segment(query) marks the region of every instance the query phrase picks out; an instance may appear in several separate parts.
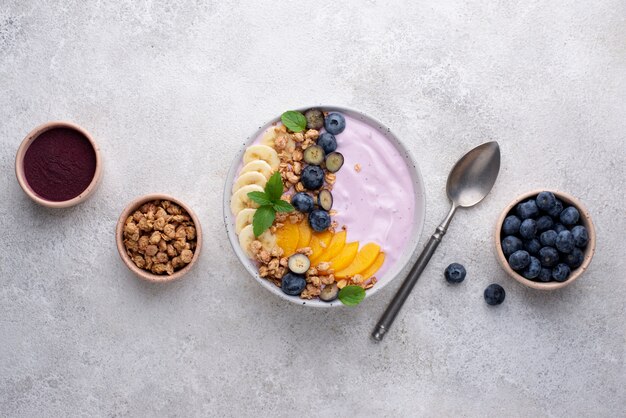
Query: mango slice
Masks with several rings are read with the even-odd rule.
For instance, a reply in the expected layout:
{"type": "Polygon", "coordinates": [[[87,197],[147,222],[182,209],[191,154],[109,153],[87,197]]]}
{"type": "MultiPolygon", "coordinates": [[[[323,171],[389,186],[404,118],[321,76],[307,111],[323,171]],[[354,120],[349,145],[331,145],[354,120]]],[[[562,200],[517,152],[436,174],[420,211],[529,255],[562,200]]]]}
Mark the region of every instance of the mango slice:
{"type": "Polygon", "coordinates": [[[308,224],[307,220],[304,220],[298,224],[299,238],[296,249],[303,248],[309,246],[312,234],[312,230],[308,224]]]}
{"type": "Polygon", "coordinates": [[[373,264],[362,272],[358,273],[362,275],[364,280],[366,280],[372,277],[380,268],[383,264],[385,260],[385,254],[384,252],[380,252],[376,258],[373,264]]]}
{"type": "Polygon", "coordinates": [[[335,277],[342,278],[351,277],[364,271],[370,267],[375,261],[380,251],[380,246],[374,243],[368,243],[361,248],[361,249],[355,257],[351,264],[346,267],[341,269],[335,268],[335,277]]]}
{"type": "Polygon", "coordinates": [[[276,237],[278,246],[283,249],[285,258],[295,253],[299,240],[299,226],[290,222],[286,222],[282,227],[276,230],[276,237]]]}
{"type": "Polygon", "coordinates": [[[317,258],[321,253],[325,251],[329,244],[332,238],[331,232],[327,231],[321,232],[314,232],[311,237],[309,244],[309,246],[313,252],[310,258],[317,258]]]}
{"type": "Polygon", "coordinates": [[[333,235],[326,249],[318,256],[311,258],[311,262],[313,266],[314,266],[321,262],[329,260],[333,258],[339,254],[344,247],[346,239],[346,231],[341,231],[333,235]]]}
{"type": "Polygon", "coordinates": [[[347,267],[352,263],[356,256],[358,251],[359,242],[353,242],[345,244],[345,245],[338,255],[333,258],[329,260],[331,266],[335,271],[339,271],[347,267]]]}

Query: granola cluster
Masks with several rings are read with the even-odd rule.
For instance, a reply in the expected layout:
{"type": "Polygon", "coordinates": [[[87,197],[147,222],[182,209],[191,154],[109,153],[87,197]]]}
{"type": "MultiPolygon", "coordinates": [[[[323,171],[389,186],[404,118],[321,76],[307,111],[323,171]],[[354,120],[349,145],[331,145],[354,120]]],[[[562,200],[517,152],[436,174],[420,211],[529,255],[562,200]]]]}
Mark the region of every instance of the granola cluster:
{"type": "Polygon", "coordinates": [[[196,228],[188,213],[178,205],[166,200],[156,200],[144,204],[130,216],[126,220],[123,231],[125,249],[128,255],[137,267],[151,272],[155,274],[171,274],[189,264],[192,260],[196,245],[196,228]]]}

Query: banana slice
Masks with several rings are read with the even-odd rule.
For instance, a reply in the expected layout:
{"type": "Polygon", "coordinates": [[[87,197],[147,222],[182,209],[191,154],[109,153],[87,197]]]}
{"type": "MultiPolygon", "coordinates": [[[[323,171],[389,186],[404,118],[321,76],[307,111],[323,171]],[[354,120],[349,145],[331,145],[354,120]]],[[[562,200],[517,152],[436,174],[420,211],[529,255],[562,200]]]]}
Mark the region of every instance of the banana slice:
{"type": "Polygon", "coordinates": [[[274,147],[274,141],[277,136],[276,128],[272,126],[272,127],[268,128],[263,137],[261,140],[261,144],[271,147],[274,147]]]}
{"type": "Polygon", "coordinates": [[[258,185],[263,188],[267,182],[267,178],[262,174],[258,172],[247,172],[240,175],[235,182],[232,189],[233,193],[242,187],[247,185],[254,184],[258,185]]]}
{"type": "Polygon", "coordinates": [[[248,163],[244,165],[240,172],[240,176],[245,173],[252,172],[257,172],[262,174],[268,179],[272,176],[273,171],[271,166],[266,162],[262,160],[257,160],[248,163]]]}
{"type": "Polygon", "coordinates": [[[258,160],[262,160],[268,163],[273,170],[278,169],[280,162],[277,152],[271,147],[266,145],[256,144],[258,145],[252,145],[247,148],[244,154],[243,159],[244,164],[247,164],[253,161],[258,160]]]}
{"type": "Polygon", "coordinates": [[[260,186],[252,184],[253,185],[247,185],[242,187],[234,193],[231,197],[231,210],[234,215],[238,215],[243,209],[248,208],[258,208],[259,206],[256,202],[252,201],[247,195],[249,192],[256,191],[262,192],[263,188],[260,186]]]}
{"type": "Polygon", "coordinates": [[[254,240],[260,240],[263,249],[269,251],[276,245],[276,238],[274,234],[267,230],[262,234],[258,237],[254,237],[253,227],[252,225],[248,225],[242,229],[239,235],[239,242],[241,247],[246,254],[250,258],[254,258],[254,254],[250,251],[250,246],[254,240]]]}
{"type": "Polygon", "coordinates": [[[239,234],[243,228],[249,225],[252,225],[254,213],[257,211],[253,208],[245,208],[237,214],[235,223],[236,229],[236,233],[239,234]]]}

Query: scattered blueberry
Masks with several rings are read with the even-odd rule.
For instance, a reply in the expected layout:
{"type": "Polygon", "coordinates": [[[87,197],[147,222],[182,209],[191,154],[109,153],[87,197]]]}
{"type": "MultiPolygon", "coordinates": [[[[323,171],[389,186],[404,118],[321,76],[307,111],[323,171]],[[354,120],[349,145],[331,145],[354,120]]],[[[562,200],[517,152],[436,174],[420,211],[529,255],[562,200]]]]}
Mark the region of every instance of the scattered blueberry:
{"type": "Polygon", "coordinates": [[[574,207],[573,206],[569,206],[562,211],[560,215],[560,222],[567,226],[575,225],[578,221],[580,216],[578,210],[574,207]]]}
{"type": "Polygon", "coordinates": [[[555,204],[552,208],[547,211],[548,214],[554,218],[558,218],[563,209],[563,205],[561,201],[557,199],[555,204]]]}
{"type": "Polygon", "coordinates": [[[491,284],[484,290],[484,298],[487,304],[492,305],[499,305],[504,301],[505,297],[505,290],[500,285],[496,284],[491,284]]]}
{"type": "Polygon", "coordinates": [[[558,235],[556,231],[552,230],[548,230],[546,231],[541,233],[540,238],[540,242],[543,246],[547,246],[554,247],[556,243],[556,240],[558,235]]]}
{"type": "Polygon", "coordinates": [[[518,234],[520,226],[521,225],[521,221],[518,217],[514,215],[511,215],[506,217],[503,223],[502,230],[502,232],[506,235],[518,234]]]}
{"type": "Polygon", "coordinates": [[[339,134],[345,129],[345,118],[341,114],[333,112],[327,115],[325,119],[324,126],[326,131],[334,135],[339,134]]]}
{"type": "Polygon", "coordinates": [[[539,212],[539,210],[535,201],[532,199],[518,204],[516,208],[517,213],[522,220],[535,217],[539,212]]]}
{"type": "Polygon", "coordinates": [[[323,163],[325,159],[325,153],[322,147],[318,145],[311,145],[304,150],[303,155],[303,160],[308,164],[315,165],[319,165],[323,163]]]}
{"type": "Polygon", "coordinates": [[[315,231],[320,232],[325,230],[329,227],[331,222],[331,218],[328,212],[320,209],[316,209],[309,213],[308,219],[310,227],[315,231]]]}
{"type": "Polygon", "coordinates": [[[550,229],[554,226],[554,222],[552,218],[548,215],[544,215],[544,216],[539,217],[536,222],[537,222],[537,229],[540,233],[550,229]]]}
{"type": "Polygon", "coordinates": [[[288,266],[290,271],[294,273],[301,274],[305,274],[309,269],[311,265],[310,259],[307,255],[298,253],[291,255],[288,259],[288,266]]]}
{"type": "Polygon", "coordinates": [[[342,154],[338,152],[330,152],[326,157],[326,167],[329,172],[334,173],[340,170],[344,163],[344,158],[342,154]]]}
{"type": "Polygon", "coordinates": [[[311,212],[314,208],[314,199],[308,194],[303,192],[299,192],[294,195],[291,200],[291,203],[298,212],[307,213],[311,212]]]}
{"type": "Polygon", "coordinates": [[[554,231],[558,233],[563,232],[561,231],[567,230],[567,229],[564,225],[560,223],[556,223],[553,228],[554,231]]]}
{"type": "Polygon", "coordinates": [[[309,190],[314,190],[318,189],[323,186],[324,180],[324,173],[323,169],[318,166],[312,165],[308,165],[303,169],[301,177],[301,181],[304,187],[309,190]]]}
{"type": "Polygon", "coordinates": [[[318,195],[318,205],[323,209],[327,211],[331,211],[333,204],[333,198],[332,193],[328,190],[324,189],[323,188],[318,195]]]}
{"type": "Polygon", "coordinates": [[[538,208],[546,212],[548,212],[553,209],[556,205],[557,200],[554,194],[550,192],[545,191],[538,194],[535,200],[538,208]]]}
{"type": "Polygon", "coordinates": [[[583,226],[581,225],[577,225],[572,228],[571,232],[573,236],[576,247],[582,248],[586,246],[589,238],[587,229],[583,226]]]}
{"type": "Polygon", "coordinates": [[[337,149],[337,142],[335,137],[332,133],[324,132],[318,137],[317,145],[321,146],[326,154],[329,154],[337,149]]]}
{"type": "Polygon", "coordinates": [[[281,286],[282,291],[288,295],[292,296],[296,296],[300,295],[306,286],[306,280],[304,275],[289,272],[282,277],[281,286]]]}
{"type": "Polygon", "coordinates": [[[539,276],[539,275],[541,271],[541,264],[539,260],[535,257],[531,256],[529,265],[522,271],[522,274],[525,278],[530,279],[534,279],[539,276]]]}
{"type": "Polygon", "coordinates": [[[563,253],[569,253],[575,248],[575,244],[573,234],[569,231],[566,230],[559,233],[556,240],[556,246],[557,250],[563,253]]]}
{"type": "Polygon", "coordinates": [[[337,285],[338,284],[334,283],[331,285],[325,285],[323,289],[321,291],[319,296],[320,300],[327,302],[330,302],[336,299],[337,299],[339,290],[337,285]]]}
{"type": "Polygon", "coordinates": [[[323,112],[318,109],[308,109],[304,114],[307,121],[307,129],[313,129],[317,130],[321,129],[324,125],[324,119],[323,112]]]}
{"type": "Polygon", "coordinates": [[[555,248],[548,246],[541,248],[538,254],[540,262],[541,262],[542,266],[547,267],[552,267],[557,264],[559,260],[559,256],[558,252],[555,248]]]}
{"type": "Polygon", "coordinates": [[[549,268],[544,268],[542,267],[539,275],[536,280],[543,282],[547,282],[551,281],[552,275],[552,270],[549,268]]]}
{"type": "Polygon", "coordinates": [[[570,268],[567,264],[561,263],[559,263],[552,271],[552,278],[557,281],[561,282],[565,281],[568,277],[570,273],[570,268]]]}
{"type": "Polygon", "coordinates": [[[504,255],[508,257],[515,252],[522,249],[523,245],[522,240],[514,236],[510,235],[503,239],[501,244],[504,255]]]}
{"type": "Polygon", "coordinates": [[[584,254],[580,248],[574,248],[570,253],[565,255],[564,258],[565,263],[572,269],[578,268],[583,262],[584,258],[584,254]]]}
{"type": "Polygon", "coordinates": [[[525,219],[521,224],[520,228],[519,233],[522,238],[528,239],[532,239],[536,236],[537,230],[537,222],[533,219],[525,219]]]}
{"type": "Polygon", "coordinates": [[[524,244],[524,249],[531,254],[537,254],[542,247],[542,246],[540,242],[537,238],[533,238],[535,239],[525,241],[524,244]]]}
{"type": "Polygon", "coordinates": [[[519,250],[510,255],[508,260],[510,265],[512,269],[517,270],[521,270],[527,267],[530,262],[530,256],[528,252],[524,250],[519,250]]]}
{"type": "Polygon", "coordinates": [[[451,263],[445,270],[445,277],[448,282],[454,284],[461,283],[464,279],[466,275],[466,271],[463,265],[456,263],[451,263]]]}

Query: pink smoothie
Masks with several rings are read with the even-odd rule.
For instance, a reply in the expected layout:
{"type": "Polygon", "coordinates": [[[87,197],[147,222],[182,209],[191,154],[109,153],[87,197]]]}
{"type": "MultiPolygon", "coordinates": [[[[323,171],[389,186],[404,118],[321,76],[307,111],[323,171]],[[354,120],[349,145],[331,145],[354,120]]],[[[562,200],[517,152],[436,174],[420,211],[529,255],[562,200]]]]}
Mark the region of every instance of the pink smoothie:
{"type": "MultiPolygon", "coordinates": [[[[332,219],[337,221],[340,228],[345,225],[347,229],[347,242],[360,241],[361,246],[369,242],[376,242],[386,254],[384,265],[375,274],[380,277],[395,264],[405,250],[413,231],[416,199],[413,182],[406,160],[394,145],[377,128],[357,119],[343,114],[346,120],[346,129],[336,136],[338,147],[336,151],[344,155],[344,165],[336,174],[336,180],[332,192],[334,199],[333,209],[338,212],[332,219]],[[360,164],[360,173],[355,170],[355,164],[360,164]]],[[[259,144],[264,134],[263,131],[254,142],[259,144]]]]}

